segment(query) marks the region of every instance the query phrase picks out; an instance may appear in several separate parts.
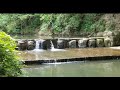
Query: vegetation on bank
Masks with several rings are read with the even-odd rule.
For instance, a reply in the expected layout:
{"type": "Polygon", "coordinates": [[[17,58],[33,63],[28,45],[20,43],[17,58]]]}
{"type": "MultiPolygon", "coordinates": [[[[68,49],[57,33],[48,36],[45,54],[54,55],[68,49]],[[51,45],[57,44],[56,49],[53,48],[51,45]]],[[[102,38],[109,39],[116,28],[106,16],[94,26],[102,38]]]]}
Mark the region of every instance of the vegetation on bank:
{"type": "Polygon", "coordinates": [[[42,35],[42,34],[44,35],[49,32],[50,32],[51,35],[80,35],[84,33],[89,33],[99,31],[105,31],[106,28],[105,25],[106,24],[104,19],[102,19],[100,18],[106,14],[97,14],[93,13],[89,14],[90,13],[86,14],[85,13],[81,14],[76,14],[72,13],[70,14],[0,14],[0,29],[8,34],[20,34],[24,35],[29,34],[38,34],[38,33],[42,35]]]}
{"type": "Polygon", "coordinates": [[[16,49],[15,51],[16,45],[16,44],[13,38],[7,34],[13,34],[18,35],[16,34],[23,35],[29,35],[33,34],[46,35],[52,35],[52,36],[56,35],[77,36],[85,36],[99,34],[98,36],[102,36],[101,33],[99,33],[97,32],[110,31],[116,30],[113,35],[112,34],[114,33],[109,32],[104,32],[105,35],[103,36],[111,36],[111,37],[114,41],[118,41],[118,42],[114,42],[114,45],[120,45],[119,43],[120,38],[119,37],[120,33],[116,31],[118,30],[119,32],[120,28],[119,22],[120,20],[120,14],[98,14],[94,13],[88,14],[82,13],[84,14],[76,14],[73,13],[69,14],[0,14],[0,76],[11,76],[13,77],[18,76],[22,74],[21,67],[22,69],[22,64],[19,60],[18,56],[16,54],[16,49]],[[114,38],[112,37],[113,36],[114,36],[114,38]]]}
{"type": "Polygon", "coordinates": [[[4,32],[0,32],[0,76],[8,76],[13,77],[18,76],[22,74],[21,67],[22,69],[22,64],[19,60],[19,59],[16,54],[15,47],[16,49],[16,44],[14,40],[8,35],[4,32]]]}

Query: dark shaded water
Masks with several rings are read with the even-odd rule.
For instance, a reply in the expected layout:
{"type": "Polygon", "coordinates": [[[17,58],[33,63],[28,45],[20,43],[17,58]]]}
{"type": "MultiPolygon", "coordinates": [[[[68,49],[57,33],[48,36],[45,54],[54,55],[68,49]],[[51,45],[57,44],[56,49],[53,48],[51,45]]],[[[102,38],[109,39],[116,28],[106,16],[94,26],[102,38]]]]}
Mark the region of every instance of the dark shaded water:
{"type": "Polygon", "coordinates": [[[23,69],[25,71],[25,75],[24,73],[23,77],[119,77],[120,75],[120,60],[115,60],[105,61],[101,60],[103,61],[85,61],[87,62],[81,61],[77,62],[61,63],[56,63],[55,65],[55,63],[39,65],[32,65],[27,67],[23,69]]]}

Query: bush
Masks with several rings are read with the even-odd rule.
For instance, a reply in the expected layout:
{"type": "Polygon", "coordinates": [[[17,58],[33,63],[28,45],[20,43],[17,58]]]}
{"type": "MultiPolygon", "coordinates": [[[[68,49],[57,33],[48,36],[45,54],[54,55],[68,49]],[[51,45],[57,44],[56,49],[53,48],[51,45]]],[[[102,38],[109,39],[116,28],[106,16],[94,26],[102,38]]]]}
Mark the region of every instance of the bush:
{"type": "Polygon", "coordinates": [[[11,76],[9,77],[20,76],[18,75],[22,74],[21,67],[22,65],[19,60],[16,54],[15,47],[16,49],[16,44],[14,40],[8,35],[4,32],[1,31],[0,34],[0,75],[3,76],[11,76]]]}

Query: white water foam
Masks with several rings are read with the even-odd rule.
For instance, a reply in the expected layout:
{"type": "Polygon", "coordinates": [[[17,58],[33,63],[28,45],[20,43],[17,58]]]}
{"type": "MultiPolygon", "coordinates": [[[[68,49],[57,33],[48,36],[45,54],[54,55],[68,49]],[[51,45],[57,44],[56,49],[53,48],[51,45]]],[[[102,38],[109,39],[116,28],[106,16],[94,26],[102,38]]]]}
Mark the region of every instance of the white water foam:
{"type": "Polygon", "coordinates": [[[116,47],[111,47],[109,48],[116,49],[120,49],[120,46],[116,47]]]}

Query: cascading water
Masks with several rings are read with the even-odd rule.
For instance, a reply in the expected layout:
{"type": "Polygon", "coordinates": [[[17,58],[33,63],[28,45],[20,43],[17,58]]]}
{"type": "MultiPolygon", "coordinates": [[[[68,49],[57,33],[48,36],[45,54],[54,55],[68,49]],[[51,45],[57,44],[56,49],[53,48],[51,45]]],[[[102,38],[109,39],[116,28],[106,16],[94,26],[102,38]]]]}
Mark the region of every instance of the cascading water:
{"type": "Polygon", "coordinates": [[[44,40],[43,41],[41,38],[40,43],[39,47],[40,45],[40,49],[43,49],[43,44],[44,40]]]}
{"type": "Polygon", "coordinates": [[[51,46],[51,51],[66,51],[62,49],[58,49],[54,48],[54,46],[52,40],[50,40],[51,46]]]}
{"type": "Polygon", "coordinates": [[[34,51],[40,51],[40,41],[38,40],[34,40],[36,41],[36,45],[34,51]]]}
{"type": "Polygon", "coordinates": [[[50,40],[51,46],[51,51],[58,51],[58,49],[55,49],[53,44],[52,40],[50,40]]]}
{"type": "Polygon", "coordinates": [[[51,41],[51,48],[52,50],[55,49],[53,44],[51,40],[50,43],[51,41]]]}
{"type": "Polygon", "coordinates": [[[42,45],[43,41],[44,40],[34,40],[36,41],[36,45],[34,50],[32,51],[44,51],[43,48],[43,43],[42,45]]]}
{"type": "Polygon", "coordinates": [[[36,44],[35,49],[39,49],[39,42],[40,41],[36,40],[36,44]]]}

